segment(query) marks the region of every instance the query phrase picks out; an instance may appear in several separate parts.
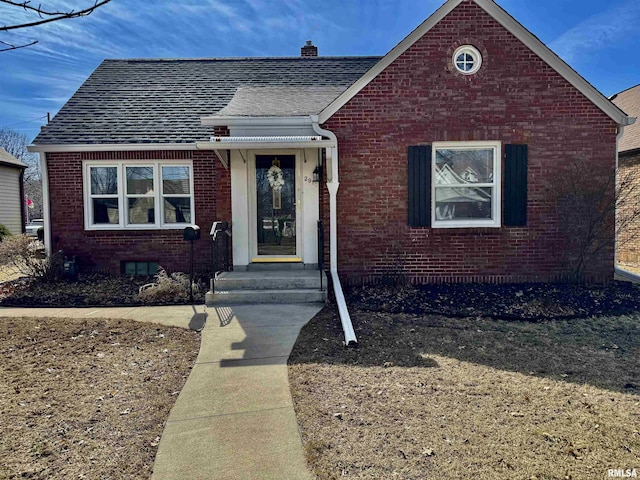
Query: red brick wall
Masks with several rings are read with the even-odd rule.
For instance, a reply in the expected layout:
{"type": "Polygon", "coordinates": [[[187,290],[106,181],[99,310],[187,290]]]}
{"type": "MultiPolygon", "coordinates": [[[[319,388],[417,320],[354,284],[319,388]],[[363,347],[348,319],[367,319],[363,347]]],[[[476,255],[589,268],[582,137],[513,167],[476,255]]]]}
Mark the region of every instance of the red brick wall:
{"type": "MultiPolygon", "coordinates": [[[[619,263],[636,267],[640,266],[640,219],[636,219],[625,229],[620,231],[618,238],[618,246],[617,259],[619,263]]],[[[627,179],[635,179],[636,186],[640,180],[640,152],[636,152],[631,154],[621,154],[619,162],[620,178],[627,179]]],[[[628,215],[634,215],[638,208],[638,204],[634,202],[627,206],[625,211],[621,212],[621,216],[628,215]]],[[[636,196],[635,191],[632,195],[636,196]]]]}
{"type": "Polygon", "coordinates": [[[196,269],[202,271],[208,269],[211,262],[209,232],[213,220],[231,221],[230,175],[211,151],[147,151],[140,152],[47,153],[47,163],[51,204],[52,246],[54,251],[63,250],[65,254],[77,256],[81,268],[120,272],[122,261],[157,261],[169,271],[189,271],[189,242],[182,241],[182,230],[106,231],[84,231],[83,177],[82,162],[97,160],[193,160],[195,208],[195,220],[202,230],[202,239],[195,243],[196,269]]]}
{"type": "MultiPolygon", "coordinates": [[[[338,195],[339,270],[346,279],[353,279],[402,272],[419,281],[530,281],[556,278],[566,271],[564,240],[552,196],[551,182],[567,173],[564,159],[579,158],[588,164],[610,165],[614,173],[616,126],[614,122],[474,3],[465,1],[401,56],[330,119],[325,126],[337,134],[340,147],[340,189],[338,195]],[[505,144],[520,143],[529,144],[529,172],[528,224],[525,228],[471,229],[410,228],[408,224],[407,189],[407,146],[441,141],[464,141],[469,140],[497,140],[505,144]],[[456,72],[451,61],[454,50],[462,44],[473,44],[483,53],[483,66],[476,75],[465,76],[456,72]]],[[[613,274],[613,249],[609,249],[590,262],[589,275],[610,279],[613,274]]],[[[329,225],[328,210],[325,204],[325,224],[329,225]]]]}

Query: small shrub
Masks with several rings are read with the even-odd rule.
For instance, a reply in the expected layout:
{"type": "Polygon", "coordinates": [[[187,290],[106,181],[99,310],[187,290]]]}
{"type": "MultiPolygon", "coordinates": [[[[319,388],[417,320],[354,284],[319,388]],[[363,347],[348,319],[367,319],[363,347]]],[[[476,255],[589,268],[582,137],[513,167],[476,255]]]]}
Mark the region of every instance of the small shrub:
{"type": "MultiPolygon", "coordinates": [[[[154,276],[156,282],[141,286],[138,296],[138,300],[144,303],[164,303],[180,301],[185,301],[189,299],[190,289],[190,280],[189,276],[183,273],[177,272],[168,275],[164,269],[160,269],[160,271],[154,276]]],[[[198,286],[194,283],[193,292],[195,296],[199,290],[198,286]]]]}
{"type": "Polygon", "coordinates": [[[26,235],[18,235],[16,236],[5,237],[4,241],[0,242],[0,265],[5,265],[22,274],[28,276],[38,279],[44,279],[51,280],[60,278],[62,271],[62,257],[59,253],[49,256],[43,254],[39,243],[34,241],[34,239],[26,235]]]}
{"type": "Polygon", "coordinates": [[[0,242],[2,242],[4,238],[11,236],[11,234],[7,227],[5,225],[1,224],[0,225],[0,242]]]}

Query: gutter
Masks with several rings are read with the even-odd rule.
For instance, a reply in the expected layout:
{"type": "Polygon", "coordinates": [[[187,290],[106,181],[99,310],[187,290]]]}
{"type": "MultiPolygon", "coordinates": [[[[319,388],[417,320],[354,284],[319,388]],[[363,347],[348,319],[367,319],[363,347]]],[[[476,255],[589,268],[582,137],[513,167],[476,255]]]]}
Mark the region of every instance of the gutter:
{"type": "Polygon", "coordinates": [[[339,186],[338,167],[339,163],[337,138],[334,133],[319,126],[317,115],[311,115],[311,120],[314,131],[320,135],[327,137],[335,144],[327,149],[328,175],[327,187],[330,195],[330,269],[335,297],[345,337],[345,346],[355,347],[358,343],[346,303],[338,274],[337,233],[337,193],[339,186]]]}
{"type": "Polygon", "coordinates": [[[70,152],[104,152],[127,151],[154,151],[177,150],[196,150],[196,143],[142,143],[126,144],[122,144],[33,144],[26,147],[29,152],[47,153],[70,152]]]}

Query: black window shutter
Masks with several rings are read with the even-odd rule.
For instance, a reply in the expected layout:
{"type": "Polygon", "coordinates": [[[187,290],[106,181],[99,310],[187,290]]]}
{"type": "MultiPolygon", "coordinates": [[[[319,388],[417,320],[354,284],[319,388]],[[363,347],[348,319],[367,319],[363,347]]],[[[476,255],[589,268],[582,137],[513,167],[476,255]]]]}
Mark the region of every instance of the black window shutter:
{"type": "Polygon", "coordinates": [[[504,226],[526,226],[527,222],[527,213],[528,183],[527,179],[528,171],[528,145],[505,145],[505,152],[504,193],[504,226]]]}
{"type": "Polygon", "coordinates": [[[410,146],[408,150],[408,197],[409,225],[412,227],[427,227],[431,225],[431,161],[432,155],[431,146],[427,145],[422,145],[418,146],[410,146]]]}

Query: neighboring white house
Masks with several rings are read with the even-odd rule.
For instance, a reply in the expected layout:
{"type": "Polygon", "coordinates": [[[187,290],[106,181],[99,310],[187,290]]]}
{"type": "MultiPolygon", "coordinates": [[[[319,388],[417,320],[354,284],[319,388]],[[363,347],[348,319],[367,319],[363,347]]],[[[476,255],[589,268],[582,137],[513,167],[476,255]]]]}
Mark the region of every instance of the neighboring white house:
{"type": "Polygon", "coordinates": [[[19,234],[24,232],[24,196],[22,183],[24,170],[28,167],[0,147],[0,223],[6,226],[12,234],[19,234]]]}

